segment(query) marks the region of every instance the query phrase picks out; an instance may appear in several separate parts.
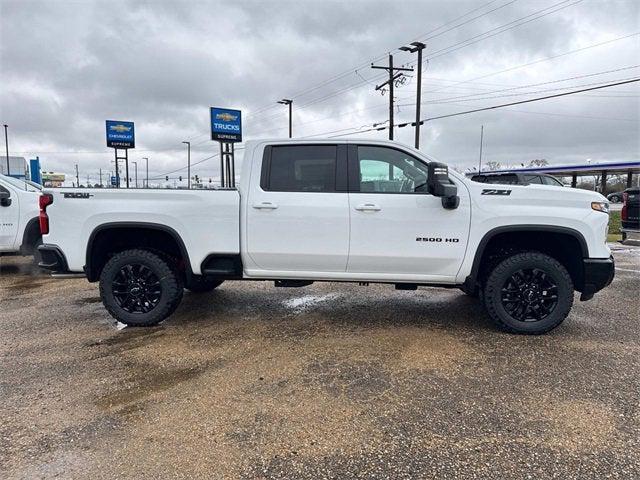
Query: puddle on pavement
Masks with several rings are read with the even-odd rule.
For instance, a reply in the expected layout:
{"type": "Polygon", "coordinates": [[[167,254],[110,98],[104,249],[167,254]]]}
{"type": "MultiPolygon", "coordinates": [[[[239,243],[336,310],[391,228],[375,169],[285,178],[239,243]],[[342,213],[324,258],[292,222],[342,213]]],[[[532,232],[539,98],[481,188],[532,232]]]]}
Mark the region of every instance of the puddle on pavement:
{"type": "Polygon", "coordinates": [[[307,295],[286,300],[281,303],[287,308],[299,312],[303,311],[310,307],[314,306],[321,303],[337,299],[342,295],[338,293],[331,293],[324,295],[307,295]]]}

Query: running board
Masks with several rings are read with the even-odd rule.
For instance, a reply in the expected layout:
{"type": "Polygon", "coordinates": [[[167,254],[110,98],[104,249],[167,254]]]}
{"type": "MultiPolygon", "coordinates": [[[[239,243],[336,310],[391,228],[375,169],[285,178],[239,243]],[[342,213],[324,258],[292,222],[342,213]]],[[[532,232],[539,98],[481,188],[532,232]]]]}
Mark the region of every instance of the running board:
{"type": "Polygon", "coordinates": [[[310,285],[314,283],[313,281],[305,280],[274,280],[274,286],[276,287],[295,288],[302,287],[310,285]]]}

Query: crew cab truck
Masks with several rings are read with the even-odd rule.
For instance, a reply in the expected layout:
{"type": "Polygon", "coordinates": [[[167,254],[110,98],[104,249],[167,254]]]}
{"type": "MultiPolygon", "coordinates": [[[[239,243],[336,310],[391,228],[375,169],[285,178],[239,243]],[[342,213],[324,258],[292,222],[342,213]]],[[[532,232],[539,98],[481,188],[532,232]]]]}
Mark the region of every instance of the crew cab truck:
{"type": "Polygon", "coordinates": [[[411,147],[388,141],[287,140],[255,141],[246,144],[239,184],[236,190],[73,189],[46,191],[42,204],[44,245],[40,247],[43,267],[56,272],[84,272],[91,283],[99,281],[101,298],[110,315],[130,326],[150,326],[168,317],[180,304],[184,288],[197,292],[212,290],[226,280],[269,280],[281,287],[301,287],[316,281],[374,282],[395,285],[397,289],[414,290],[420,285],[459,288],[471,295],[479,296],[491,318],[501,327],[515,333],[540,334],[560,325],[571,309],[576,289],[586,301],[612,281],[615,267],[607,244],[608,202],[599,193],[541,185],[487,185],[471,181],[411,147]]]}
{"type": "Polygon", "coordinates": [[[36,263],[40,261],[37,248],[42,242],[39,223],[39,206],[40,188],[35,184],[0,174],[0,256],[15,255],[34,256],[36,263]]]}

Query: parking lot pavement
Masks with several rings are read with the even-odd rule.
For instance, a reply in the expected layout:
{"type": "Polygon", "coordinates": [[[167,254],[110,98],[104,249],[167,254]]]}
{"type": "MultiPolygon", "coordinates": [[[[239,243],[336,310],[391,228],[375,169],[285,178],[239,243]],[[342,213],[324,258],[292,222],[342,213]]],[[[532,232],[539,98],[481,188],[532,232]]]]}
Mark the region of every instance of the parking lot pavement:
{"type": "Polygon", "coordinates": [[[496,332],[477,302],[456,290],[421,289],[416,292],[396,291],[391,287],[321,284],[299,289],[278,289],[264,282],[228,282],[213,293],[197,295],[187,293],[178,311],[159,328],[118,330],[100,303],[97,286],[82,279],[58,280],[30,272],[26,259],[0,258],[0,364],[0,470],[2,478],[636,478],[640,477],[640,248],[616,247],[617,275],[612,285],[589,302],[577,302],[565,324],[549,334],[533,338],[496,332]]]}

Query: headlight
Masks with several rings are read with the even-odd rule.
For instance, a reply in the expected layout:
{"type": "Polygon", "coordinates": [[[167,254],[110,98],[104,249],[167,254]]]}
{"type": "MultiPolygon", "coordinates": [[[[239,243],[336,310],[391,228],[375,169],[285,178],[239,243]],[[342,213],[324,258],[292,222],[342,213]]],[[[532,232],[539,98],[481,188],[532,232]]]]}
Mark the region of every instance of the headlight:
{"type": "Polygon", "coordinates": [[[605,202],[591,202],[591,208],[594,210],[609,214],[609,203],[605,202]]]}

